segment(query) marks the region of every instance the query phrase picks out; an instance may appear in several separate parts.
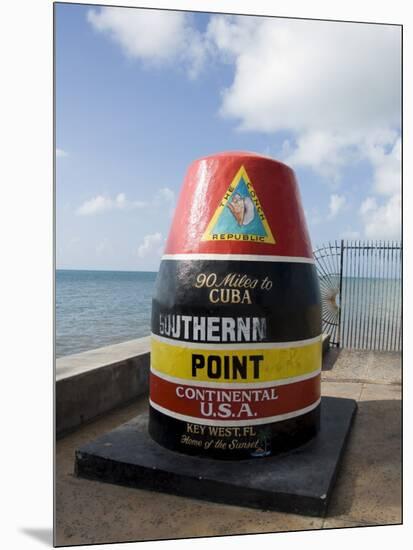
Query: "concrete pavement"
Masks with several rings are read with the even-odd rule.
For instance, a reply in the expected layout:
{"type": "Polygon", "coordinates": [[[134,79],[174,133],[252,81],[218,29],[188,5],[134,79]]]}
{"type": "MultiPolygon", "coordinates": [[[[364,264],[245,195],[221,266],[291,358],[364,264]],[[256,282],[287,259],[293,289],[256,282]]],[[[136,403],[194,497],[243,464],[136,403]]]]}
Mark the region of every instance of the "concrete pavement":
{"type": "Polygon", "coordinates": [[[145,396],[82,427],[58,441],[56,447],[56,545],[66,545],[150,540],[250,533],[261,533],[369,525],[398,524],[401,520],[401,381],[400,354],[362,351],[332,350],[325,356],[322,383],[322,394],[356,399],[359,407],[326,519],[250,509],[201,501],[189,498],[129,488],[76,478],[73,473],[74,451],[78,447],[146,410],[147,397],[145,396]]]}

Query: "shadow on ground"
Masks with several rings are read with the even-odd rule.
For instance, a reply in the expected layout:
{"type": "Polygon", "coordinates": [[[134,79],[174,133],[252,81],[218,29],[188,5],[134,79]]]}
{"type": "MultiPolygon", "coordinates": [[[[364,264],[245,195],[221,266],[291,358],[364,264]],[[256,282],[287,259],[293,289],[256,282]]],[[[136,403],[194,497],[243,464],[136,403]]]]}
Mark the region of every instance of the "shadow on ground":
{"type": "Polygon", "coordinates": [[[328,351],[323,357],[322,368],[323,371],[328,371],[333,369],[334,365],[338,359],[340,354],[342,350],[339,348],[331,347],[328,351]]]}
{"type": "Polygon", "coordinates": [[[53,529],[49,528],[22,528],[21,531],[24,534],[34,539],[35,539],[48,546],[53,546],[53,529]]]}

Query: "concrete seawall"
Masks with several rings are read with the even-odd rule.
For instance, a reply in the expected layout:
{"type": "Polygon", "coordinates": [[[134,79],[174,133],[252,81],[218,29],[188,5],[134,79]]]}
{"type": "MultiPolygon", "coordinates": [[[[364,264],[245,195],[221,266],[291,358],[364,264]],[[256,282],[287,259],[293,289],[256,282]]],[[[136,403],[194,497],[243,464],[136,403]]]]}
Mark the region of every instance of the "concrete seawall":
{"type": "MultiPolygon", "coordinates": [[[[127,404],[148,391],[150,360],[150,336],[130,341],[56,359],[56,435],[59,437],[104,414],[119,406],[127,404]]],[[[325,334],[323,340],[323,355],[328,350],[329,340],[325,334]]]]}
{"type": "Polygon", "coordinates": [[[56,412],[56,435],[60,436],[105,413],[121,405],[127,404],[142,394],[148,392],[149,367],[150,363],[150,337],[144,337],[119,344],[108,346],[78,354],[63,357],[56,360],[56,384],[55,388],[56,412]]]}

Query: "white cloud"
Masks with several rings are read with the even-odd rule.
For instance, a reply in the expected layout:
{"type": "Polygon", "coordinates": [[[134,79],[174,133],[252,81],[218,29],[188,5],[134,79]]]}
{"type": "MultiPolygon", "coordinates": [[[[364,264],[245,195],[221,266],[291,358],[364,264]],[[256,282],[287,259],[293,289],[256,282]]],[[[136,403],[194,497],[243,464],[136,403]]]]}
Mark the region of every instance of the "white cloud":
{"type": "Polygon", "coordinates": [[[387,148],[400,126],[401,31],[397,26],[219,15],[211,16],[205,33],[196,29],[192,15],[187,13],[141,9],[105,7],[88,11],[88,20],[97,31],[103,33],[121,47],[125,55],[152,64],[183,64],[193,78],[197,74],[206,60],[227,62],[235,68],[232,83],[221,92],[221,115],[238,121],[239,129],[271,134],[288,130],[294,137],[283,145],[284,160],[289,164],[308,166],[334,182],[339,181],[341,169],[350,162],[367,158],[378,145],[387,148]]]}
{"type": "Polygon", "coordinates": [[[139,258],[146,258],[159,259],[163,252],[165,243],[165,240],[160,232],[156,232],[155,234],[149,234],[144,236],[143,243],[139,245],[137,252],[139,258]]]}
{"type": "Polygon", "coordinates": [[[216,16],[211,18],[208,28],[208,37],[214,44],[217,52],[225,61],[234,63],[235,69],[233,83],[223,92],[221,111],[222,116],[237,120],[241,130],[259,131],[270,134],[282,131],[292,131],[293,139],[283,145],[286,163],[308,166],[334,181],[338,180],[341,168],[354,160],[366,158],[365,141],[369,140],[373,143],[389,130],[398,130],[400,123],[400,31],[399,27],[328,22],[216,16]]]}
{"type": "MultiPolygon", "coordinates": [[[[261,132],[272,135],[282,131],[290,132],[292,137],[284,141],[281,151],[283,160],[294,167],[299,165],[308,167],[319,173],[337,188],[343,168],[360,161],[367,161],[372,169],[371,196],[363,204],[360,211],[365,236],[371,238],[397,238],[400,234],[400,132],[401,36],[399,27],[328,22],[216,16],[211,18],[208,28],[208,37],[223,60],[234,64],[234,79],[222,95],[221,115],[236,120],[240,130],[261,132]]],[[[346,204],[343,196],[336,194],[330,197],[329,218],[333,219],[346,204]]]]}
{"type": "Polygon", "coordinates": [[[367,197],[360,206],[360,213],[364,226],[364,233],[367,238],[388,239],[400,239],[401,235],[401,140],[399,136],[394,141],[386,146],[382,143],[366,143],[366,154],[370,160],[373,171],[373,180],[372,189],[376,195],[367,197]]]}
{"type": "Polygon", "coordinates": [[[235,67],[234,83],[224,92],[222,112],[225,116],[238,118],[241,128],[251,130],[273,132],[292,129],[300,133],[316,129],[329,132],[363,130],[399,124],[400,86],[400,29],[396,27],[328,22],[216,16],[211,19],[208,29],[208,35],[220,52],[232,56],[235,67]]]}
{"type": "Polygon", "coordinates": [[[89,10],[87,18],[96,31],[106,34],[112,40],[119,45],[126,56],[139,59],[147,63],[158,65],[181,61],[187,69],[190,77],[195,77],[202,66],[205,57],[206,51],[202,36],[191,23],[192,19],[191,15],[183,12],[163,11],[157,10],[105,7],[97,10],[89,10]]]}
{"type": "Polygon", "coordinates": [[[293,166],[300,165],[311,168],[335,185],[339,184],[341,170],[350,163],[361,158],[359,148],[361,145],[358,139],[351,135],[343,135],[330,133],[324,130],[309,130],[295,136],[295,145],[287,140],[283,145],[282,155],[285,162],[293,166]]]}
{"type": "Polygon", "coordinates": [[[271,134],[281,131],[290,131],[293,137],[284,143],[282,154],[285,161],[290,164],[308,166],[334,182],[338,182],[342,168],[355,160],[368,159],[378,144],[387,148],[400,126],[401,31],[397,26],[219,15],[211,16],[205,33],[196,29],[192,15],[181,12],[106,7],[88,11],[88,20],[96,30],[106,35],[121,47],[125,55],[152,64],[182,64],[193,78],[197,74],[206,60],[227,62],[235,68],[232,83],[221,92],[221,115],[237,121],[240,129],[271,134]]]}
{"type": "Polygon", "coordinates": [[[373,197],[367,197],[363,202],[360,207],[360,213],[363,217],[364,216],[368,215],[370,211],[371,212],[377,209],[377,202],[375,198],[373,197]]]}
{"type": "Polygon", "coordinates": [[[89,215],[94,214],[108,210],[112,208],[112,199],[99,195],[95,197],[84,202],[77,210],[77,214],[82,215],[89,215]]]}
{"type": "Polygon", "coordinates": [[[373,184],[375,191],[379,194],[388,196],[400,193],[401,187],[401,140],[398,136],[393,143],[389,142],[387,147],[382,143],[366,144],[366,152],[372,164],[374,172],[374,177],[373,184]]]}
{"type": "MultiPolygon", "coordinates": [[[[368,162],[372,170],[371,197],[362,205],[360,213],[366,235],[380,234],[393,235],[398,233],[396,227],[400,222],[400,162],[401,30],[397,26],[219,15],[211,16],[205,33],[196,29],[191,14],[141,9],[110,8],[106,7],[88,11],[88,19],[92,26],[120,46],[125,55],[151,65],[173,64],[185,67],[191,77],[195,77],[207,60],[230,64],[234,70],[232,81],[221,93],[220,115],[237,122],[239,130],[265,133],[272,136],[280,132],[289,132],[291,137],[283,142],[281,154],[283,160],[293,166],[306,166],[320,174],[337,188],[343,168],[360,161],[368,162]]],[[[110,207],[104,197],[98,197],[84,209],[101,211],[110,207]]],[[[170,190],[163,188],[154,201],[175,203],[170,190]]],[[[345,204],[336,197],[330,204],[329,218],[333,218],[345,204]]]]}
{"type": "Polygon", "coordinates": [[[344,207],[346,203],[346,199],[345,196],[336,194],[332,194],[330,197],[329,208],[329,216],[328,214],[329,219],[332,219],[336,217],[340,210],[344,207]]]}
{"type": "Polygon", "coordinates": [[[361,205],[360,209],[360,213],[364,226],[365,237],[373,239],[400,239],[401,235],[401,194],[399,192],[380,205],[375,197],[370,197],[366,198],[361,205]]]}
{"type": "Polygon", "coordinates": [[[59,158],[68,156],[68,153],[62,149],[58,148],[56,148],[56,157],[59,158]]]}
{"type": "Polygon", "coordinates": [[[99,195],[86,201],[77,209],[76,213],[79,215],[92,215],[111,210],[126,210],[145,207],[145,203],[141,201],[129,201],[124,193],[118,193],[113,199],[109,196],[99,195]]]}

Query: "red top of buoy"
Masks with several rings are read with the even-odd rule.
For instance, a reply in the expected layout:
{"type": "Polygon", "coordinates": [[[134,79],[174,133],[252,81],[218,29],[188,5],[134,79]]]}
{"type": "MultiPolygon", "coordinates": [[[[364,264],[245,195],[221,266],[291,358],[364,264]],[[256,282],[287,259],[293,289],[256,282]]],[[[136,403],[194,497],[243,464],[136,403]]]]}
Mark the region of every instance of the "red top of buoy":
{"type": "Polygon", "coordinates": [[[179,198],[165,250],[165,255],[186,254],[220,254],[280,256],[312,258],[312,250],[294,172],[287,165],[270,158],[247,152],[224,152],[198,159],[191,164],[187,172],[179,198]]]}

